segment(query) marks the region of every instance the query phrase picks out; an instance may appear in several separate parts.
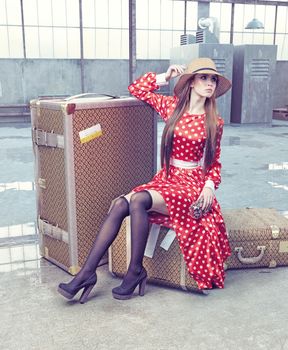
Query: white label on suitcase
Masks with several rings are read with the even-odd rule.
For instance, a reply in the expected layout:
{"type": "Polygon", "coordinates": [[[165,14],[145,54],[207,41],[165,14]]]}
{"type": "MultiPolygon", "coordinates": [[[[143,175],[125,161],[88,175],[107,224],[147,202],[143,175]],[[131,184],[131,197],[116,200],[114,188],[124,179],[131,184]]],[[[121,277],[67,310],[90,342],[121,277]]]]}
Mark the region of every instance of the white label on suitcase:
{"type": "Polygon", "coordinates": [[[162,242],[160,246],[162,248],[167,251],[168,251],[176,236],[176,232],[174,230],[170,229],[166,234],[165,237],[162,242]]]}
{"type": "Polygon", "coordinates": [[[151,258],[153,258],[154,253],[156,246],[156,245],[160,231],[160,225],[154,224],[152,224],[148,238],[145,251],[144,254],[144,256],[151,258]]]}
{"type": "Polygon", "coordinates": [[[79,134],[81,143],[85,143],[90,141],[102,135],[102,131],[101,126],[102,125],[98,124],[87,129],[80,131],[79,134]]]}

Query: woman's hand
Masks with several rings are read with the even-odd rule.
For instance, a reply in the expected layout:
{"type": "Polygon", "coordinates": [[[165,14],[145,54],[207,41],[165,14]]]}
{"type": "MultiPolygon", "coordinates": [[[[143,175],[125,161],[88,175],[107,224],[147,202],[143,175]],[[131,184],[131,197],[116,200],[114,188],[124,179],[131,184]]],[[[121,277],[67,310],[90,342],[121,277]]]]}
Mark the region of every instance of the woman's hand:
{"type": "Polygon", "coordinates": [[[168,81],[172,78],[174,78],[184,73],[186,66],[184,65],[170,65],[165,75],[166,82],[167,81],[168,81]]]}
{"type": "Polygon", "coordinates": [[[202,191],[199,196],[197,201],[200,201],[200,204],[202,201],[202,210],[207,211],[209,211],[211,208],[213,202],[214,196],[213,190],[212,189],[208,187],[204,187],[202,190],[202,191]]]}

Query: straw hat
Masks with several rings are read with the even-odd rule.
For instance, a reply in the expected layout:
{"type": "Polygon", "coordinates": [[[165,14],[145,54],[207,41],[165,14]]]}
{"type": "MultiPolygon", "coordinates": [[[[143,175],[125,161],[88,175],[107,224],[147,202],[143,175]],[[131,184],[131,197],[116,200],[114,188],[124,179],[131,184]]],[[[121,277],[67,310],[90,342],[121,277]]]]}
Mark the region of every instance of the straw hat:
{"type": "Polygon", "coordinates": [[[188,79],[192,77],[193,75],[202,73],[209,74],[217,75],[218,79],[217,86],[215,92],[215,96],[216,98],[222,95],[228,91],[231,87],[231,82],[217,71],[215,63],[209,58],[197,58],[190,63],[184,72],[180,77],[176,85],[175,84],[174,92],[176,96],[178,96],[188,79]]]}

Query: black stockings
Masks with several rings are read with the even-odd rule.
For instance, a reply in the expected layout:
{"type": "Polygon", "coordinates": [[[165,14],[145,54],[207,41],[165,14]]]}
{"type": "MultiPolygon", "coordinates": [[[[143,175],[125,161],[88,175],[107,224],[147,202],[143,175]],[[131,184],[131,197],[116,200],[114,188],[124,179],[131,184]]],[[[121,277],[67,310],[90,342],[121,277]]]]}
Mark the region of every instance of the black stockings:
{"type": "Polygon", "coordinates": [[[142,191],[132,194],[130,201],[130,205],[125,197],[120,197],[115,200],[99,232],[96,236],[95,240],[84,265],[81,270],[71,282],[72,287],[79,284],[89,278],[94,273],[100,261],[104,254],[116,237],[121,226],[123,219],[130,214],[131,216],[131,259],[127,274],[124,279],[123,283],[129,285],[131,278],[135,279],[135,275],[137,276],[140,272],[142,268],[142,262],[144,253],[149,231],[148,215],[147,211],[152,207],[152,197],[148,191],[142,191]]]}
{"type": "Polygon", "coordinates": [[[97,234],[92,247],[86,260],[82,268],[75,278],[71,282],[72,286],[77,285],[86,280],[95,272],[98,265],[100,261],[104,254],[112,243],[116,237],[121,226],[122,222],[125,217],[129,215],[129,203],[125,197],[118,197],[113,203],[108,214],[105,219],[102,225],[98,234],[97,234]]]}
{"type": "Polygon", "coordinates": [[[131,196],[130,203],[131,231],[131,258],[127,273],[124,278],[122,284],[122,288],[129,288],[133,283],[142,270],[142,263],[149,232],[149,226],[148,215],[147,211],[151,208],[153,204],[151,194],[147,191],[142,191],[136,193],[131,196]]]}

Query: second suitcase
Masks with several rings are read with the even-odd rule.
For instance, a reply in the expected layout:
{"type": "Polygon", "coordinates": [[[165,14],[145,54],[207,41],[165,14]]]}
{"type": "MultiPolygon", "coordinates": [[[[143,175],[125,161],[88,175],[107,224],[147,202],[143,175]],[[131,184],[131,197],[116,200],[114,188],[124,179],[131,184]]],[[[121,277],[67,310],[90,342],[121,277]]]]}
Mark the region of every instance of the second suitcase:
{"type": "Polygon", "coordinates": [[[227,269],[234,269],[260,267],[265,267],[288,266],[288,220],[274,209],[270,208],[242,208],[240,209],[234,209],[223,211],[224,221],[228,231],[229,241],[231,248],[232,254],[225,262],[227,269]]]}

